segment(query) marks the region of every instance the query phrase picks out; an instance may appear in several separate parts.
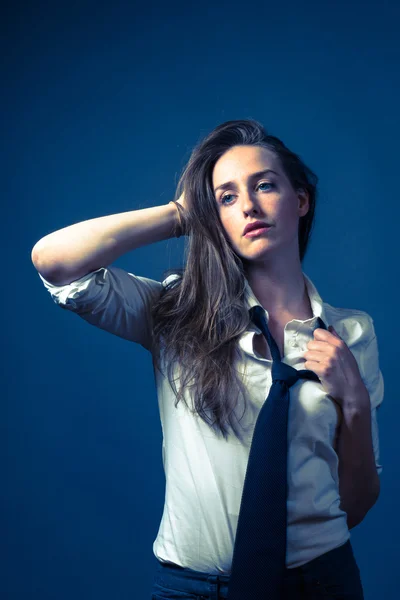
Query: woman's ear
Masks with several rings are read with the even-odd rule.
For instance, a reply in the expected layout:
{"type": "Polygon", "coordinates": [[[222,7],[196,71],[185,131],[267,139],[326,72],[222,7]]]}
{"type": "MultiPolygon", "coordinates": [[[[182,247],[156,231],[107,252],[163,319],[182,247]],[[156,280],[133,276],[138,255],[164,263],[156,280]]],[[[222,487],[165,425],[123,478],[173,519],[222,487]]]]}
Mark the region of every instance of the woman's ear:
{"type": "Polygon", "coordinates": [[[304,216],[308,212],[309,208],[309,194],[304,188],[300,188],[297,190],[297,194],[299,199],[299,204],[300,216],[304,216]]]}

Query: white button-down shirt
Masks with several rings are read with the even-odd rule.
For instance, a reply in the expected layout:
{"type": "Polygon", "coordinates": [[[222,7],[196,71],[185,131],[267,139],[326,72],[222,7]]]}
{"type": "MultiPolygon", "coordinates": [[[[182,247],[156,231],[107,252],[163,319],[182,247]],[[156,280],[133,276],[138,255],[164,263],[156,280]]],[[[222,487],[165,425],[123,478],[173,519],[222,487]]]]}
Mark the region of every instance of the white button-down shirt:
{"type": "MultiPolygon", "coordinates": [[[[248,394],[245,414],[240,423],[246,431],[242,443],[232,434],[227,442],[181,402],[174,406],[175,397],[166,378],[154,369],[163,436],[162,453],[166,482],[164,510],[153,550],[157,559],[211,574],[230,574],[233,550],[244,480],[255,421],[272,385],[271,370],[272,362],[253,351],[253,337],[261,331],[251,323],[238,342],[242,352],[237,367],[242,374],[246,368],[245,383],[248,394]]],[[[324,392],[320,383],[302,379],[291,387],[288,430],[288,491],[287,568],[297,567],[345,543],[350,536],[346,521],[346,513],[339,508],[338,456],[335,449],[341,420],[341,410],[337,403],[324,392]]],[[[50,284],[39,274],[54,301],[61,307],[73,311],[91,324],[118,336],[140,344],[153,355],[149,309],[173,274],[162,282],[135,275],[115,266],[110,266],[92,272],[69,284],[58,286],[50,284]]],[[[303,355],[318,325],[317,316],[321,317],[326,325],[332,324],[353,353],[370,396],[373,446],[377,470],[380,475],[377,407],[383,402],[384,384],[379,365],[377,340],[372,319],[365,311],[333,307],[323,301],[311,280],[303,273],[314,317],[304,320],[293,319],[285,325],[283,362],[297,369],[305,368],[303,355]]],[[[247,281],[246,301],[248,308],[259,303],[247,281]]],[[[239,403],[238,418],[242,416],[244,405],[239,403]]]]}

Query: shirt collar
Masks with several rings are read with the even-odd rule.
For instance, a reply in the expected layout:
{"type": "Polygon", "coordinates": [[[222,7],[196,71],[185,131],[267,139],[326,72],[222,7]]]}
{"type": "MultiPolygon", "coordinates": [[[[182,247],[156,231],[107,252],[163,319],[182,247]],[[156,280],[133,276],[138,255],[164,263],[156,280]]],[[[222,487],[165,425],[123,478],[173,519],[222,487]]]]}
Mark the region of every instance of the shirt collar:
{"type": "MultiPolygon", "coordinates": [[[[304,321],[298,320],[300,322],[307,322],[310,326],[314,326],[316,323],[319,316],[328,328],[328,323],[324,303],[316,287],[308,276],[302,271],[305,282],[313,314],[313,317],[304,321]]],[[[255,295],[247,279],[245,279],[246,297],[246,305],[249,310],[253,306],[257,305],[261,306],[261,304],[255,295]]],[[[251,322],[251,328],[260,332],[259,328],[251,322]]],[[[269,312],[265,309],[267,323],[269,319],[269,312]]]]}

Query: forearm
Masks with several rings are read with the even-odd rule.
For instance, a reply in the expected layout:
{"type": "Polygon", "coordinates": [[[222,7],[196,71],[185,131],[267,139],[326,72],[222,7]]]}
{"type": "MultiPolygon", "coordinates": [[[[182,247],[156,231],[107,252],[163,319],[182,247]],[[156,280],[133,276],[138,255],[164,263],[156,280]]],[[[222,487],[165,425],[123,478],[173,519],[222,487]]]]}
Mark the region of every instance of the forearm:
{"type": "Polygon", "coordinates": [[[39,240],[32,250],[31,256],[33,264],[46,280],[57,285],[63,285],[101,267],[109,265],[122,255],[137,248],[173,237],[177,220],[177,210],[173,203],[164,205],[99,217],[74,224],[51,233],[39,240]]]}
{"type": "Polygon", "coordinates": [[[341,498],[341,507],[348,515],[348,524],[350,528],[361,522],[369,510],[375,503],[379,495],[380,481],[376,468],[372,442],[371,425],[371,411],[370,400],[367,389],[363,388],[352,398],[343,403],[343,418],[338,443],[337,451],[339,459],[339,490],[341,498]]]}

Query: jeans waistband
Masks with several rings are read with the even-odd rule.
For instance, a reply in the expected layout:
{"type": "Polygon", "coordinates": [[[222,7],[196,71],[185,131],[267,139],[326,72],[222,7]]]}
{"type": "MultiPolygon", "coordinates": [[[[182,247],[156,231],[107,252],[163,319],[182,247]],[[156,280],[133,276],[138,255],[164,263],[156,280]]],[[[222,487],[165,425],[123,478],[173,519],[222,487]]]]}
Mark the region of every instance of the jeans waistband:
{"type": "MultiPolygon", "coordinates": [[[[177,565],[173,563],[163,562],[156,557],[157,565],[154,581],[155,589],[157,585],[167,590],[182,591],[200,596],[225,599],[228,598],[228,589],[230,576],[221,574],[211,574],[194,570],[177,565]]],[[[353,558],[352,547],[349,538],[346,543],[324,554],[301,566],[293,568],[286,568],[285,579],[288,585],[318,573],[324,564],[328,563],[332,565],[341,564],[340,561],[346,560],[347,563],[353,558]]]]}
{"type": "Polygon", "coordinates": [[[170,563],[164,563],[157,559],[157,567],[154,582],[159,585],[165,588],[183,591],[201,596],[211,596],[217,598],[228,598],[228,592],[229,575],[217,574],[210,574],[186,568],[170,563]]]}

